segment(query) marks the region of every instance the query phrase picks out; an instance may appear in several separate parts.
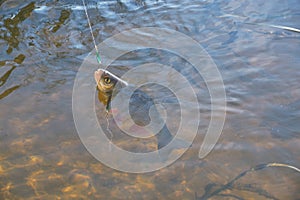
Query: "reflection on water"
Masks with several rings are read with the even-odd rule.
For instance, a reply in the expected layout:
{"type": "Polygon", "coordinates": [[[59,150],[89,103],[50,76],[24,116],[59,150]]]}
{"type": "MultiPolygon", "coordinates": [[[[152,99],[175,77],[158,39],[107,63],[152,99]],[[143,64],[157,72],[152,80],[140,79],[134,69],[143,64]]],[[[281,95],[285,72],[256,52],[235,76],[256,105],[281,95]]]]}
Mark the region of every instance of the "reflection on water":
{"type": "Polygon", "coordinates": [[[9,55],[13,50],[13,48],[18,48],[19,44],[18,36],[20,36],[20,31],[18,27],[17,28],[18,24],[22,23],[25,19],[29,17],[34,8],[34,3],[32,2],[19,10],[19,11],[15,16],[8,18],[6,18],[3,22],[4,27],[6,28],[6,32],[4,35],[3,39],[7,41],[9,46],[7,50],[6,50],[9,55]]]}
{"type": "MultiPolygon", "coordinates": [[[[199,160],[197,155],[210,118],[210,101],[206,86],[200,76],[194,75],[192,67],[178,56],[159,51],[138,51],[120,58],[110,69],[119,76],[129,69],[142,63],[155,62],[171,65],[191,80],[201,104],[201,114],[200,131],[191,149],[185,153],[183,157],[172,165],[156,172],[145,174],[127,174],[110,169],[96,160],[87,152],[77,136],[71,112],[71,101],[73,82],[77,71],[82,61],[93,46],[82,5],[78,2],[66,0],[62,1],[28,1],[2,0],[0,6],[0,101],[0,199],[108,199],[196,199],[211,194],[242,172],[261,163],[278,162],[300,166],[299,149],[300,139],[299,126],[300,112],[299,66],[300,61],[299,52],[300,37],[299,33],[271,27],[263,24],[281,25],[300,28],[299,17],[300,6],[297,0],[273,1],[221,1],[217,0],[197,1],[150,1],[146,0],[120,1],[102,1],[88,0],[88,9],[97,43],[121,31],[143,26],[168,28],[177,30],[200,42],[217,64],[225,82],[228,103],[227,118],[223,133],[214,151],[203,160],[199,160]]],[[[267,168],[263,170],[250,172],[220,193],[213,195],[212,199],[299,199],[300,179],[299,173],[285,168],[267,168]]],[[[99,122],[105,125],[106,121],[99,107],[99,122]]],[[[176,129],[176,114],[172,114],[176,129]]]]}

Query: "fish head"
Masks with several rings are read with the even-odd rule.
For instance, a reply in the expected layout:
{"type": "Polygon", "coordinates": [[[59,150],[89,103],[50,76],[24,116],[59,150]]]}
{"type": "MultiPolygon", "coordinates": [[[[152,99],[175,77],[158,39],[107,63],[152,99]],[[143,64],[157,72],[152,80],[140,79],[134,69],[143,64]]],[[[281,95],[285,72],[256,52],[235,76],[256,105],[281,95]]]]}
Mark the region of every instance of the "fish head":
{"type": "Polygon", "coordinates": [[[94,72],[94,77],[97,84],[97,87],[100,92],[108,93],[112,93],[113,90],[115,86],[118,81],[118,80],[104,70],[102,69],[98,69],[98,70],[94,72]]]}

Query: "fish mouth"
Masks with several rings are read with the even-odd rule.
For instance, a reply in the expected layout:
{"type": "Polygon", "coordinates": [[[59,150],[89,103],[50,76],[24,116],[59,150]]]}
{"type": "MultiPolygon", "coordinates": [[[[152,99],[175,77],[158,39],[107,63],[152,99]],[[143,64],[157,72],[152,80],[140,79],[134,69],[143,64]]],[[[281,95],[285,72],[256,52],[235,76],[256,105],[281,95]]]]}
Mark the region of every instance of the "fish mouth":
{"type": "Polygon", "coordinates": [[[94,73],[94,77],[97,84],[98,85],[103,73],[104,72],[100,69],[96,70],[94,73]]]}

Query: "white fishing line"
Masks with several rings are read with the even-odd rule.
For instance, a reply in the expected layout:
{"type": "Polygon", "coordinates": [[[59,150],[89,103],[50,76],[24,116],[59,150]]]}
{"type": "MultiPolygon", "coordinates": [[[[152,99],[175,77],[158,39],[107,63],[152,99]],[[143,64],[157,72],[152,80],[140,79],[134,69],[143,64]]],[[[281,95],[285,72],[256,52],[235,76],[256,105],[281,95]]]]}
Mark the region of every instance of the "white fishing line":
{"type": "Polygon", "coordinates": [[[272,24],[268,25],[268,26],[280,29],[292,31],[300,33],[300,29],[295,28],[291,27],[278,25],[273,25],[272,24]]]}

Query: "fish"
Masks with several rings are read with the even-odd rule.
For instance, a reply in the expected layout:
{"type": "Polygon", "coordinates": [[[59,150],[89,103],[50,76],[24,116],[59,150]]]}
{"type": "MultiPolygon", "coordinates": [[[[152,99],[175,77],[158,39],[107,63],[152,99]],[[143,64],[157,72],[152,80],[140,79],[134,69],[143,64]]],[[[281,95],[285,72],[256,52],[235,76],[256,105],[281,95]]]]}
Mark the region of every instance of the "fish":
{"type": "MultiPolygon", "coordinates": [[[[99,69],[94,72],[94,76],[97,86],[98,95],[98,99],[106,108],[107,112],[111,111],[111,102],[114,96],[114,90],[117,94],[116,90],[121,90],[128,87],[133,87],[132,85],[116,76],[108,71],[103,69],[99,69]],[[122,88],[116,88],[117,82],[121,83],[122,88]]],[[[155,116],[161,117],[160,116],[157,110],[153,100],[151,97],[141,90],[137,89],[132,95],[129,102],[129,112],[131,117],[135,124],[140,126],[144,126],[148,125],[151,121],[149,114],[149,110],[154,108],[155,116]]],[[[153,133],[157,139],[157,150],[161,149],[168,144],[174,138],[170,132],[165,122],[162,127],[157,134],[153,133]]],[[[186,148],[192,146],[187,142],[176,137],[174,143],[176,148],[180,149],[181,148],[186,148]]],[[[169,150],[172,151],[172,149],[169,150]]]]}

